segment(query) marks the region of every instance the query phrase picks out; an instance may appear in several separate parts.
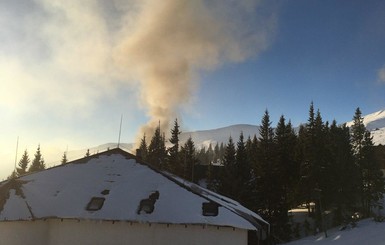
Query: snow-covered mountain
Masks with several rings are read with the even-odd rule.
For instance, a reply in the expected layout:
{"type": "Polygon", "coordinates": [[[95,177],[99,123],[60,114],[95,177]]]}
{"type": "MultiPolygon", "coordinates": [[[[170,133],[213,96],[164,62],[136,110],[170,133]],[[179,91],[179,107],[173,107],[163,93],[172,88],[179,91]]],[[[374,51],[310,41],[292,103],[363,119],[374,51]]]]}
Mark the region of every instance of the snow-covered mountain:
{"type": "MultiPolygon", "coordinates": [[[[259,126],[244,124],[238,124],[216,129],[209,130],[205,130],[190,132],[182,132],[180,139],[182,143],[187,140],[190,135],[198,148],[203,146],[207,148],[210,143],[214,146],[218,142],[219,144],[223,142],[225,144],[228,142],[230,135],[233,139],[237,143],[240,133],[243,132],[245,140],[246,140],[248,136],[252,137],[255,135],[259,136],[259,126]]],[[[377,112],[367,115],[363,117],[365,126],[371,133],[373,137],[373,141],[376,146],[380,144],[385,145],[385,109],[377,112]]],[[[354,122],[350,121],[351,122],[347,122],[347,126],[352,126],[354,122]]]]}
{"type": "MultiPolygon", "coordinates": [[[[259,136],[259,126],[246,124],[238,124],[216,129],[194,131],[188,132],[182,132],[180,136],[180,140],[182,144],[191,136],[197,148],[205,147],[207,148],[211,144],[213,148],[218,143],[222,143],[226,144],[231,136],[234,142],[238,141],[241,132],[243,132],[244,138],[246,141],[247,137],[259,136]]],[[[385,145],[385,109],[377,112],[369,114],[363,117],[364,119],[364,124],[371,133],[373,137],[373,141],[376,146],[380,144],[385,145]]],[[[111,149],[116,147],[117,143],[109,143],[101,145],[95,147],[89,148],[90,153],[92,154],[107,150],[109,148],[111,149]]],[[[67,157],[71,160],[83,157],[88,149],[79,150],[68,152],[67,157]]],[[[120,147],[135,154],[134,143],[121,143],[120,147]]],[[[347,122],[347,126],[352,126],[353,122],[347,122]]]]}
{"type": "Polygon", "coordinates": [[[209,130],[205,130],[189,132],[182,132],[180,136],[180,142],[184,142],[191,136],[194,142],[197,147],[205,147],[207,148],[211,143],[213,148],[217,143],[221,144],[222,143],[226,144],[229,140],[230,135],[235,143],[237,142],[242,131],[245,141],[250,135],[251,139],[254,135],[259,135],[259,126],[244,124],[236,124],[238,125],[233,125],[226,127],[215,129],[209,130]]]}
{"type": "MultiPolygon", "coordinates": [[[[385,110],[380,110],[382,111],[375,112],[367,115],[363,117],[363,121],[366,127],[371,133],[373,137],[373,141],[375,145],[379,145],[380,144],[385,145],[385,110]]],[[[347,122],[347,126],[351,126],[353,125],[353,121],[349,121],[351,122],[347,122]]]]}

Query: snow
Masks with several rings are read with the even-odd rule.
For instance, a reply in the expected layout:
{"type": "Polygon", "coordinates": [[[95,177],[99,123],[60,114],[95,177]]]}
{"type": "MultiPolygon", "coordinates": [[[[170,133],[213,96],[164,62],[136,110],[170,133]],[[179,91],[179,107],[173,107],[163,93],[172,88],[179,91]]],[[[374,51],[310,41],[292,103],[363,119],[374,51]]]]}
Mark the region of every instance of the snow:
{"type": "Polygon", "coordinates": [[[371,131],[371,134],[373,138],[373,141],[374,145],[380,145],[378,144],[385,145],[385,127],[382,128],[376,129],[375,129],[371,131]]]}
{"type": "Polygon", "coordinates": [[[17,220],[26,217],[32,218],[31,214],[29,211],[24,199],[21,197],[17,195],[15,190],[10,190],[10,197],[6,203],[4,207],[4,211],[0,213],[0,220],[7,220],[8,218],[12,218],[17,220]]]}
{"type": "MultiPolygon", "coordinates": [[[[127,159],[125,154],[114,154],[99,154],[98,157],[93,157],[84,163],[72,163],[21,177],[18,181],[23,181],[22,188],[25,199],[15,194],[14,190],[10,189],[10,196],[0,214],[0,220],[23,220],[42,219],[54,217],[59,218],[130,221],[144,223],[191,224],[226,226],[251,230],[257,229],[249,221],[234,211],[233,207],[222,202],[217,216],[202,216],[202,203],[215,199],[215,201],[220,199],[216,196],[211,198],[212,194],[199,195],[188,189],[192,186],[184,186],[165,173],[158,172],[145,165],[138,163],[133,159],[127,159]],[[142,212],[138,214],[138,209],[140,201],[147,198],[157,190],[160,194],[159,198],[155,203],[154,213],[146,214],[142,212]],[[85,209],[92,197],[105,197],[104,207],[97,211],[89,211],[85,209]],[[110,194],[104,195],[100,192],[108,189],[110,194]]],[[[257,219],[261,218],[250,211],[246,211],[257,219]]],[[[248,210],[237,204],[237,208],[248,210]]]]}
{"type": "Polygon", "coordinates": [[[193,183],[187,181],[183,179],[173,175],[174,179],[185,186],[189,187],[191,190],[223,206],[235,213],[246,216],[247,217],[252,217],[257,220],[261,223],[263,223],[268,226],[269,224],[265,221],[264,221],[262,217],[248,209],[244,207],[239,203],[231,199],[224,196],[218,194],[193,183]]]}
{"type": "MultiPolygon", "coordinates": [[[[246,140],[248,136],[253,137],[254,135],[259,136],[259,126],[244,124],[238,124],[216,129],[209,130],[205,130],[190,132],[183,132],[180,137],[181,142],[185,142],[190,135],[198,148],[205,147],[207,149],[210,143],[214,149],[215,143],[222,143],[227,144],[230,135],[232,137],[234,142],[237,142],[240,134],[242,131],[246,140]]],[[[371,133],[373,137],[373,142],[376,146],[380,144],[385,145],[385,110],[382,110],[363,116],[363,121],[365,126],[371,133]]],[[[345,123],[350,127],[353,125],[353,121],[345,123]]],[[[298,132],[298,127],[294,129],[298,132]]]]}
{"type": "Polygon", "coordinates": [[[320,233],[314,236],[310,236],[302,239],[284,244],[287,245],[306,245],[310,244],[323,245],[329,244],[338,245],[365,244],[376,245],[381,245],[385,244],[385,222],[379,223],[375,222],[371,219],[364,219],[366,220],[361,220],[355,228],[348,228],[341,231],[338,227],[332,230],[328,230],[328,237],[324,237],[324,233],[320,233]]]}
{"type": "MultiPolygon", "coordinates": [[[[373,142],[376,146],[380,144],[385,145],[385,110],[381,110],[381,111],[376,112],[363,116],[363,122],[367,129],[368,130],[370,131],[372,136],[373,136],[373,142]]],[[[350,127],[353,125],[353,121],[351,121],[346,123],[346,125],[350,127]]]]}
{"type": "Polygon", "coordinates": [[[191,136],[192,139],[199,148],[204,147],[208,148],[211,143],[213,150],[217,143],[221,144],[222,143],[226,144],[228,141],[230,136],[232,137],[234,142],[237,142],[242,131],[245,139],[246,140],[250,135],[251,139],[254,135],[259,135],[259,126],[250,125],[246,124],[236,124],[238,125],[233,125],[226,127],[215,129],[209,130],[205,130],[190,132],[182,132],[180,136],[180,141],[185,142],[191,136]]]}

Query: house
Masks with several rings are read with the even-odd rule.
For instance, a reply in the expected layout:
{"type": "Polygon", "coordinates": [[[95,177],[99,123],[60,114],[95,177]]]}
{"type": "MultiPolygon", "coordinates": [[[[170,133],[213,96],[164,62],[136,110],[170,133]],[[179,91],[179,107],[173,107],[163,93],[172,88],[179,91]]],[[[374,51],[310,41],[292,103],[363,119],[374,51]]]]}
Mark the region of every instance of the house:
{"type": "Polygon", "coordinates": [[[258,244],[269,235],[269,224],[258,215],[245,208],[235,201],[200,187],[168,173],[157,170],[144,163],[135,156],[117,148],[74,161],[69,163],[0,183],[0,230],[1,244],[35,244],[46,245],[69,244],[154,244],[158,245],[167,244],[200,244],[258,244]]]}

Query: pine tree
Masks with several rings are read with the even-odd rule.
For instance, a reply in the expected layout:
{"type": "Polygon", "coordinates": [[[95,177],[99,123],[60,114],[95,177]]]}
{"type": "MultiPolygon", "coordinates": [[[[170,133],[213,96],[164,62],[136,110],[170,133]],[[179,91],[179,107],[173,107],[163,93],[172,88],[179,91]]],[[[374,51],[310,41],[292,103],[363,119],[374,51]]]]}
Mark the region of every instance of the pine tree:
{"type": "MultiPolygon", "coordinates": [[[[259,210],[270,222],[273,233],[282,240],[288,240],[289,236],[288,215],[288,203],[286,195],[287,189],[286,179],[284,181],[285,173],[285,163],[280,162],[277,142],[286,136],[286,127],[284,117],[281,117],[278,129],[280,132],[275,134],[271,125],[270,117],[268,111],[266,110],[261,122],[258,152],[259,163],[261,168],[261,173],[257,181],[258,195],[262,204],[259,210]]],[[[281,151],[281,159],[286,158],[281,151]]],[[[284,142],[279,141],[280,144],[284,142]]]]}
{"type": "Polygon", "coordinates": [[[360,192],[361,204],[364,215],[368,216],[370,213],[371,207],[375,205],[384,192],[384,181],[380,167],[374,156],[374,147],[370,133],[365,127],[360,109],[358,107],[353,118],[353,124],[351,128],[351,140],[355,162],[359,170],[360,178],[360,192]]]}
{"type": "Polygon", "coordinates": [[[240,133],[239,139],[237,143],[236,156],[235,161],[236,159],[235,169],[234,173],[236,182],[234,183],[235,191],[238,193],[235,196],[237,201],[238,201],[247,207],[251,209],[253,205],[254,197],[253,199],[254,184],[252,176],[252,168],[250,160],[248,157],[248,154],[244,140],[243,132],[240,133]]]}
{"type": "Polygon", "coordinates": [[[372,139],[373,139],[369,131],[366,131],[364,137],[362,152],[362,156],[363,158],[361,164],[363,187],[363,203],[364,213],[368,216],[371,212],[372,208],[379,205],[378,201],[382,198],[385,191],[385,184],[382,171],[381,170],[378,162],[376,161],[374,153],[374,145],[372,139]]]}
{"type": "Polygon", "coordinates": [[[219,149],[219,158],[221,162],[223,158],[225,153],[225,147],[223,142],[221,142],[219,149]]]}
{"type": "Polygon", "coordinates": [[[141,140],[139,148],[140,156],[142,160],[147,161],[148,161],[148,148],[146,140],[146,135],[144,134],[142,139],[141,140]]]}
{"type": "Polygon", "coordinates": [[[42,156],[40,163],[40,167],[39,171],[46,169],[45,161],[43,157],[42,156]]]}
{"type": "Polygon", "coordinates": [[[41,171],[41,170],[45,169],[45,165],[44,160],[41,154],[40,147],[40,145],[39,145],[36,152],[34,156],[34,158],[28,171],[31,172],[41,171]]]}
{"type": "Polygon", "coordinates": [[[353,124],[351,128],[351,144],[352,142],[353,153],[355,157],[358,162],[357,163],[361,160],[362,156],[361,157],[364,138],[364,137],[366,130],[363,120],[362,114],[359,107],[355,110],[355,114],[353,118],[353,124]]]}
{"type": "Polygon", "coordinates": [[[255,181],[255,177],[260,171],[259,165],[258,162],[258,146],[259,144],[257,136],[254,134],[253,138],[248,137],[248,139],[246,142],[246,148],[248,160],[250,161],[250,164],[252,169],[252,173],[254,181],[255,181]]]}
{"type": "MultiPolygon", "coordinates": [[[[329,202],[333,200],[328,197],[331,193],[330,189],[332,188],[331,181],[329,180],[329,176],[332,168],[330,159],[330,148],[326,147],[330,144],[329,139],[329,129],[328,122],[324,123],[322,119],[320,112],[318,108],[315,121],[315,136],[313,148],[313,157],[312,161],[313,165],[313,173],[312,178],[315,183],[315,191],[321,191],[320,196],[318,202],[322,201],[323,208],[328,207],[332,204],[329,202]]],[[[316,206],[316,210],[319,216],[321,215],[321,203],[316,206]]]]}
{"type": "Polygon", "coordinates": [[[276,174],[276,162],[274,150],[274,134],[271,125],[270,117],[268,111],[266,110],[261,122],[261,125],[259,131],[260,135],[259,139],[258,154],[258,158],[259,170],[257,178],[257,193],[259,205],[258,211],[268,220],[271,222],[272,226],[275,226],[276,222],[275,215],[277,199],[279,195],[276,188],[275,181],[277,181],[275,174],[276,174]]]}
{"type": "Polygon", "coordinates": [[[15,171],[16,170],[12,171],[11,176],[10,174],[7,178],[7,180],[11,180],[17,178],[18,176],[17,172],[15,171]]]}
{"type": "Polygon", "coordinates": [[[22,157],[19,162],[16,171],[17,176],[21,176],[27,173],[27,169],[28,165],[30,162],[29,156],[27,150],[25,150],[22,156],[22,157]]]}
{"type": "Polygon", "coordinates": [[[196,150],[195,145],[191,137],[191,135],[181,148],[180,156],[181,156],[183,164],[183,177],[188,180],[193,182],[196,181],[195,176],[195,165],[197,164],[198,160],[196,156],[196,150]]]}
{"type": "Polygon", "coordinates": [[[292,125],[290,119],[289,121],[286,125],[286,139],[285,141],[287,146],[285,151],[288,157],[287,162],[288,160],[286,167],[286,176],[288,176],[288,183],[289,187],[288,188],[293,191],[290,192],[293,192],[289,194],[290,203],[291,205],[296,204],[297,204],[294,200],[297,193],[296,191],[298,188],[298,184],[300,177],[300,163],[296,157],[297,157],[296,153],[296,149],[298,144],[298,138],[292,125]]]}
{"type": "Polygon", "coordinates": [[[328,192],[325,188],[326,186],[328,166],[329,164],[326,157],[328,156],[326,139],[327,131],[319,110],[318,110],[316,115],[314,112],[314,107],[313,102],[310,105],[308,122],[305,127],[301,129],[299,136],[300,144],[302,148],[300,151],[302,155],[300,165],[301,169],[300,170],[300,191],[304,202],[308,204],[311,202],[316,202],[317,221],[320,221],[321,217],[320,206],[318,201],[323,198],[319,194],[321,189],[321,195],[328,192]]]}
{"type": "Polygon", "coordinates": [[[226,146],[224,155],[222,161],[223,166],[220,171],[218,191],[222,194],[231,198],[235,198],[236,193],[234,183],[235,182],[234,178],[236,175],[234,172],[236,161],[236,151],[234,143],[232,138],[230,135],[228,142],[226,146]]]}
{"type": "Polygon", "coordinates": [[[200,165],[208,165],[209,161],[209,157],[208,152],[205,147],[202,147],[197,153],[197,158],[200,165]]]}
{"type": "Polygon", "coordinates": [[[172,146],[168,148],[169,158],[168,156],[168,161],[169,171],[180,176],[182,171],[182,167],[180,163],[179,152],[179,134],[180,136],[181,132],[179,129],[179,127],[177,119],[175,119],[173,129],[171,129],[171,137],[169,141],[172,145],[172,146]]]}
{"type": "Polygon", "coordinates": [[[352,147],[350,143],[350,134],[349,129],[345,124],[338,127],[335,119],[330,126],[330,138],[329,142],[331,163],[333,167],[328,177],[331,187],[329,190],[331,199],[336,210],[334,218],[336,224],[341,224],[344,219],[344,214],[353,212],[354,205],[357,201],[358,186],[357,181],[359,178],[359,174],[358,169],[354,162],[352,147]]]}
{"type": "Polygon", "coordinates": [[[148,148],[148,159],[149,163],[156,167],[160,169],[164,169],[166,164],[167,164],[166,159],[167,154],[166,151],[165,142],[165,138],[163,134],[162,136],[160,129],[160,124],[155,130],[154,134],[151,140],[150,144],[148,148]]]}
{"type": "Polygon", "coordinates": [[[219,145],[218,142],[217,142],[214,148],[214,151],[213,162],[219,162],[221,158],[219,145]]]}
{"type": "Polygon", "coordinates": [[[207,188],[214,191],[218,191],[220,170],[219,172],[218,169],[218,165],[221,161],[220,148],[218,142],[217,142],[214,147],[212,158],[209,162],[207,171],[206,172],[206,178],[207,188]]]}
{"type": "Polygon", "coordinates": [[[85,157],[89,157],[90,155],[90,150],[88,148],[85,155],[85,157]]]}
{"type": "Polygon", "coordinates": [[[215,155],[214,151],[212,147],[212,144],[210,143],[206,152],[206,160],[207,158],[206,162],[202,163],[206,165],[213,161],[214,161],[215,155]]]}
{"type": "Polygon", "coordinates": [[[282,201],[283,201],[282,205],[287,207],[296,205],[295,198],[297,186],[296,185],[299,179],[299,167],[298,163],[295,159],[295,149],[297,142],[297,138],[290,122],[286,124],[283,114],[280,118],[275,131],[274,139],[276,147],[276,155],[278,174],[279,179],[282,185],[283,192],[282,201]]]}
{"type": "Polygon", "coordinates": [[[353,124],[351,128],[351,141],[355,163],[358,168],[359,174],[359,179],[357,180],[360,184],[359,185],[359,198],[361,202],[362,211],[366,215],[368,215],[368,211],[367,209],[369,202],[369,200],[365,198],[365,183],[364,179],[365,169],[365,159],[364,152],[363,147],[364,149],[364,143],[366,128],[363,122],[362,114],[360,108],[358,107],[355,112],[353,119],[353,124]]]}
{"type": "Polygon", "coordinates": [[[67,164],[68,160],[67,158],[67,154],[68,153],[64,152],[62,157],[61,164],[63,165],[67,164]]]}

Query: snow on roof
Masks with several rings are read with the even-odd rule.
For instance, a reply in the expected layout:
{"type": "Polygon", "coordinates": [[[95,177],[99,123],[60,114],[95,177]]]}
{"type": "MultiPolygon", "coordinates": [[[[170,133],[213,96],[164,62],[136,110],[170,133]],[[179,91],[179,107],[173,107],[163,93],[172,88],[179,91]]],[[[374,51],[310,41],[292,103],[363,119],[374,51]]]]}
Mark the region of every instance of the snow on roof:
{"type": "Polygon", "coordinates": [[[14,180],[0,183],[0,221],[45,219],[51,218],[105,220],[176,224],[195,224],[225,226],[251,230],[258,230],[257,222],[267,223],[259,216],[234,201],[204,189],[196,185],[166,173],[158,171],[136,160],[135,156],[120,149],[114,149],[43,171],[27,175],[14,180]],[[157,191],[160,197],[155,201],[153,213],[141,212],[139,207],[142,200],[147,199],[157,191]],[[210,201],[219,204],[218,216],[203,216],[202,211],[202,204],[210,201]],[[97,197],[101,200],[103,205],[100,210],[90,210],[86,208],[93,197],[97,197]]]}

